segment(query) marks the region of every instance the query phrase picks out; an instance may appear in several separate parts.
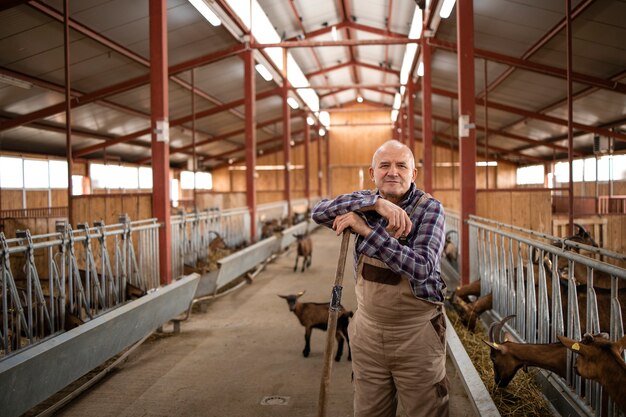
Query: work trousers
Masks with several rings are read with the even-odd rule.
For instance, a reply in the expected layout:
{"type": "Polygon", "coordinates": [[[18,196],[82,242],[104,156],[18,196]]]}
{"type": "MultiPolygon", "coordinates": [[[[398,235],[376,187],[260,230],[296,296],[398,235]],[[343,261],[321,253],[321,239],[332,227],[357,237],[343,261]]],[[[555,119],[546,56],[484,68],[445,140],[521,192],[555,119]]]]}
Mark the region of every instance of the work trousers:
{"type": "Polygon", "coordinates": [[[448,416],[448,382],[445,369],[446,354],[445,333],[445,317],[442,305],[415,298],[406,278],[393,285],[363,279],[363,263],[384,266],[380,261],[362,256],[359,262],[356,291],[358,307],[349,327],[354,383],[354,417],[395,417],[399,399],[407,417],[448,416]]]}

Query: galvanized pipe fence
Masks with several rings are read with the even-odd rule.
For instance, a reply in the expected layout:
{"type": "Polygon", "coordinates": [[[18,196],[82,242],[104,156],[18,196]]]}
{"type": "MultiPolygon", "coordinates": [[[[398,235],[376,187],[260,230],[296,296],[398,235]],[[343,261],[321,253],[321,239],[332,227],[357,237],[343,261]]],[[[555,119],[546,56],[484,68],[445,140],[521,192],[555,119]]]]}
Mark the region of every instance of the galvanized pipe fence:
{"type": "Polygon", "coordinates": [[[93,227],[81,223],[75,231],[65,222],[57,222],[55,233],[32,236],[29,230],[18,230],[15,238],[8,239],[0,232],[0,358],[71,328],[102,314],[125,302],[129,288],[134,287],[142,293],[159,286],[158,243],[158,223],[153,219],[132,222],[123,215],[115,225],[106,225],[102,222],[96,222],[93,227]]]}
{"type": "MultiPolygon", "coordinates": [[[[621,303],[624,297],[619,289],[626,284],[626,269],[578,253],[571,249],[585,250],[600,255],[604,260],[625,261],[624,255],[572,241],[470,215],[470,252],[478,254],[476,260],[481,287],[481,297],[491,293],[493,297],[492,315],[498,320],[509,315],[515,315],[508,328],[518,339],[527,343],[549,343],[558,342],[557,335],[563,335],[579,341],[585,333],[596,334],[602,332],[608,333],[611,340],[616,341],[624,335],[623,319],[621,303]],[[597,288],[593,286],[594,280],[610,281],[610,289],[597,288]],[[585,286],[580,285],[581,281],[586,282],[585,286]]],[[[582,393],[597,416],[602,414],[601,387],[597,382],[581,380],[574,370],[574,355],[568,351],[569,368],[566,382],[579,397],[574,399],[582,404],[582,393]]],[[[610,416],[618,415],[618,411],[611,401],[608,412],[610,416]]]]}
{"type": "MultiPolygon", "coordinates": [[[[177,277],[183,275],[185,265],[194,267],[201,261],[207,260],[210,243],[217,238],[221,238],[228,248],[240,248],[249,244],[251,240],[250,231],[250,210],[246,207],[221,210],[217,209],[208,209],[200,212],[176,214],[171,217],[172,243],[172,265],[173,275],[177,277]]],[[[256,232],[257,238],[261,238],[264,223],[275,221],[279,224],[284,223],[288,216],[288,206],[286,200],[259,205],[256,214],[256,232]]],[[[291,205],[295,208],[310,207],[320,199],[315,198],[310,200],[304,199],[291,200],[291,205]]]]}
{"type": "MultiPolygon", "coordinates": [[[[117,224],[106,225],[101,221],[94,222],[93,227],[86,223],[78,225],[75,231],[67,222],[56,222],[56,232],[33,236],[28,229],[18,231],[15,238],[8,239],[0,232],[0,360],[4,357],[94,318],[126,302],[130,288],[143,294],[160,286],[158,229],[162,226],[154,219],[132,221],[125,215],[121,215],[117,224]]],[[[172,275],[177,278],[184,275],[184,265],[194,266],[208,257],[211,242],[219,236],[227,247],[236,249],[250,243],[250,211],[246,207],[223,210],[211,209],[202,212],[172,216],[172,275]]],[[[257,223],[271,219],[283,220],[287,215],[287,201],[259,205],[257,223]]],[[[291,201],[293,206],[312,204],[319,199],[291,201]]]]}

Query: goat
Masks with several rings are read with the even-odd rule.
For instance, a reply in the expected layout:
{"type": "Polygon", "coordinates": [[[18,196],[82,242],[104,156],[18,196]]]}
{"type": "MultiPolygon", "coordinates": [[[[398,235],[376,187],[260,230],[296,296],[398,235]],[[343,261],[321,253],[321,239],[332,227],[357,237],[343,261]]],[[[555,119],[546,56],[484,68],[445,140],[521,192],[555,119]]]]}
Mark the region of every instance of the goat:
{"type": "Polygon", "coordinates": [[[458,256],[458,247],[454,242],[452,238],[452,234],[456,234],[457,232],[453,230],[446,232],[446,237],[444,246],[443,253],[447,260],[452,264],[456,264],[458,256]]]}
{"type": "Polygon", "coordinates": [[[496,386],[503,388],[507,387],[510,382],[521,367],[527,372],[529,366],[537,367],[549,370],[564,378],[566,377],[567,363],[567,349],[562,343],[540,344],[530,344],[511,342],[512,337],[506,332],[503,340],[501,336],[501,331],[504,324],[515,316],[508,316],[499,322],[493,322],[489,329],[489,341],[482,341],[490,347],[490,356],[493,366],[496,386]]]}
{"type": "MultiPolygon", "coordinates": [[[[297,301],[306,291],[302,291],[294,295],[279,295],[280,298],[286,299],[290,310],[297,316],[300,322],[305,328],[305,346],[302,352],[304,357],[308,357],[310,352],[310,340],[312,329],[316,328],[325,331],[327,330],[330,303],[316,303],[308,302],[304,303],[297,301]]],[[[348,311],[340,304],[340,309],[335,336],[337,341],[337,351],[335,357],[335,361],[340,361],[343,351],[344,337],[348,348],[348,360],[351,361],[351,352],[348,333],[349,320],[353,315],[352,311],[348,311]]]]}
{"type": "Polygon", "coordinates": [[[559,340],[569,349],[578,354],[576,359],[575,368],[578,374],[585,378],[598,381],[617,405],[621,409],[622,413],[626,413],[626,364],[622,356],[622,352],[626,346],[626,336],[614,342],[595,336],[589,334],[585,334],[582,341],[578,342],[564,336],[558,336],[559,340]]]}
{"type": "MultiPolygon", "coordinates": [[[[521,367],[527,373],[529,366],[545,369],[555,373],[565,379],[567,375],[567,346],[562,342],[558,342],[546,344],[532,344],[512,342],[513,337],[507,332],[502,336],[502,328],[507,321],[516,316],[510,315],[498,322],[493,322],[488,331],[489,341],[483,340],[484,343],[490,347],[490,357],[493,367],[496,386],[506,388],[521,367]]],[[[601,333],[594,336],[598,338],[608,338],[607,333],[601,333]]]]}
{"type": "Polygon", "coordinates": [[[296,237],[298,243],[297,246],[297,252],[296,259],[293,271],[295,272],[297,270],[299,257],[303,256],[303,260],[301,272],[304,272],[307,267],[310,267],[312,258],[312,241],[307,234],[295,234],[292,236],[296,237]]]}

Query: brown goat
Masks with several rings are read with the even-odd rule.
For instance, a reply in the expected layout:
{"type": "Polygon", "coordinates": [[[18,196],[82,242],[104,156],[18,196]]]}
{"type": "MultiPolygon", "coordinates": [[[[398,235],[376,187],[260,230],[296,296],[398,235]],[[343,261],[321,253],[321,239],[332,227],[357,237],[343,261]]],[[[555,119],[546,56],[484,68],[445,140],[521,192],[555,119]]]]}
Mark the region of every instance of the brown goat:
{"type": "Polygon", "coordinates": [[[292,235],[297,238],[297,252],[296,259],[293,271],[295,272],[297,270],[299,257],[303,257],[303,260],[301,272],[304,272],[307,267],[310,267],[312,259],[312,241],[310,237],[306,234],[296,234],[292,235]]]}
{"type": "Polygon", "coordinates": [[[621,355],[626,345],[626,335],[615,342],[596,336],[585,334],[582,341],[578,342],[564,336],[558,336],[559,340],[569,349],[578,354],[575,365],[576,370],[582,377],[598,381],[603,387],[612,399],[619,407],[623,413],[626,413],[626,363],[621,355]]]}
{"type": "MultiPolygon", "coordinates": [[[[308,357],[310,352],[310,340],[312,329],[316,328],[325,331],[327,330],[330,303],[313,303],[309,302],[303,303],[297,301],[306,291],[302,291],[294,295],[279,295],[280,298],[286,299],[290,309],[298,318],[300,322],[305,328],[305,347],[302,353],[304,357],[308,357]]],[[[349,320],[353,315],[352,311],[348,311],[344,307],[340,305],[340,309],[335,336],[337,341],[337,351],[335,357],[335,361],[340,361],[343,351],[344,337],[348,348],[348,360],[351,360],[351,352],[348,333],[349,320]]]]}
{"type": "Polygon", "coordinates": [[[501,336],[501,331],[504,324],[515,316],[509,316],[498,322],[493,323],[489,329],[489,341],[482,341],[490,347],[490,358],[493,365],[495,382],[497,386],[503,388],[507,386],[521,367],[527,372],[529,366],[542,368],[554,372],[564,378],[566,377],[567,361],[567,349],[562,343],[540,344],[530,344],[511,342],[512,337],[506,332],[503,340],[501,336]]]}
{"type": "MultiPolygon", "coordinates": [[[[561,342],[546,344],[532,344],[512,342],[513,337],[507,332],[502,336],[502,329],[505,322],[516,316],[510,316],[492,324],[489,329],[489,341],[482,341],[490,347],[490,357],[494,371],[494,377],[496,385],[501,388],[506,388],[521,367],[527,373],[529,366],[545,369],[555,373],[561,377],[566,379],[567,369],[567,347],[561,342]]],[[[592,336],[598,340],[608,340],[608,336],[605,332],[592,336]]]]}

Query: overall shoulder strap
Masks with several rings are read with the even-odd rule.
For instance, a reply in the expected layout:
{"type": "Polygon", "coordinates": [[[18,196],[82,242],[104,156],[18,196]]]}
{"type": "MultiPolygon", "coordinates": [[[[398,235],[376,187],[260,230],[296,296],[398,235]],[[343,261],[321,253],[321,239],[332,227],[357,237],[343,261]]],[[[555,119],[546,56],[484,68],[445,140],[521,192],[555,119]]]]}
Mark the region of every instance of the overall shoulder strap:
{"type": "Polygon", "coordinates": [[[424,193],[419,199],[412,209],[411,212],[408,213],[410,218],[412,216],[416,209],[426,201],[433,197],[433,196],[426,192],[424,192],[424,193]]]}

